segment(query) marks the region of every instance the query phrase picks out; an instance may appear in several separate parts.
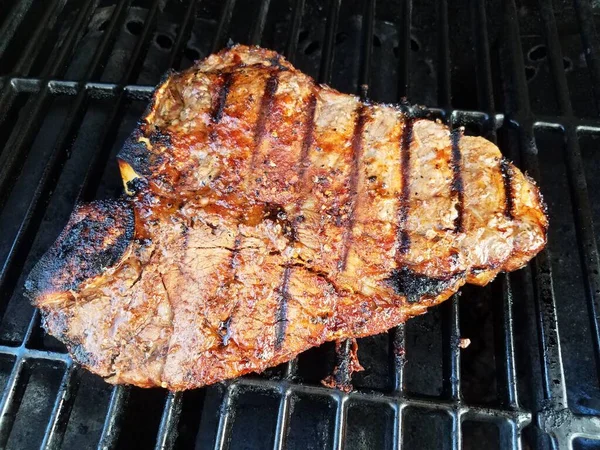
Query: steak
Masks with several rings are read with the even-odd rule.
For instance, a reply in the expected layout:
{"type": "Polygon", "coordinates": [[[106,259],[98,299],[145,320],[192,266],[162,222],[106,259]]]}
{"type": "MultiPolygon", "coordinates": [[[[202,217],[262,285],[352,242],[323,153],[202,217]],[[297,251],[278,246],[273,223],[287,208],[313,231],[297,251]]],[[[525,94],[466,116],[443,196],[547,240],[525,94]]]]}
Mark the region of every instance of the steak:
{"type": "Polygon", "coordinates": [[[126,194],[118,200],[98,201],[77,206],[64,231],[31,272],[25,290],[42,313],[45,330],[66,344],[74,360],[111,382],[183,390],[266,369],[289,360],[304,350],[331,340],[379,334],[449,298],[464,283],[485,285],[500,272],[522,268],[545,244],[548,223],[540,193],[535,183],[504,158],[496,146],[481,137],[465,136],[462,129],[451,130],[438,121],[418,119],[399,107],[371,103],[317,84],[275,52],[256,47],[234,46],[195,64],[191,69],[169,75],[156,90],[146,113],[118,156],[126,194]]]}

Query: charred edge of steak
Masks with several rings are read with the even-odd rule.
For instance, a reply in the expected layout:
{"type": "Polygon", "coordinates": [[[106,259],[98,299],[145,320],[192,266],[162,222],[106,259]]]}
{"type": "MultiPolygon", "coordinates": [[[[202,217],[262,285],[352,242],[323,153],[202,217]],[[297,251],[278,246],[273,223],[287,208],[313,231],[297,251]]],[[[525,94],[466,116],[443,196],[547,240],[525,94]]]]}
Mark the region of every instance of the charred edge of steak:
{"type": "MultiPolygon", "coordinates": [[[[152,168],[161,164],[161,158],[159,154],[149,151],[144,141],[140,141],[140,138],[146,137],[141,128],[149,126],[141,123],[140,123],[133,133],[127,138],[122,148],[117,155],[117,158],[129,164],[136,173],[142,176],[150,176],[153,172],[152,168]]],[[[156,145],[168,147],[172,145],[170,135],[159,130],[159,129],[155,129],[146,135],[152,146],[156,145]]]]}
{"type": "Polygon", "coordinates": [[[134,212],[129,202],[121,201],[100,201],[78,206],[66,227],[53,245],[32,270],[25,284],[26,294],[32,299],[36,299],[44,293],[65,291],[77,289],[81,283],[100,274],[107,268],[116,264],[125,253],[134,236],[134,212]]]}
{"type": "Polygon", "coordinates": [[[403,296],[411,303],[417,303],[424,297],[434,298],[455,284],[458,280],[464,276],[464,272],[460,272],[452,274],[444,278],[436,278],[418,273],[406,267],[394,269],[387,281],[398,295],[403,296]]]}

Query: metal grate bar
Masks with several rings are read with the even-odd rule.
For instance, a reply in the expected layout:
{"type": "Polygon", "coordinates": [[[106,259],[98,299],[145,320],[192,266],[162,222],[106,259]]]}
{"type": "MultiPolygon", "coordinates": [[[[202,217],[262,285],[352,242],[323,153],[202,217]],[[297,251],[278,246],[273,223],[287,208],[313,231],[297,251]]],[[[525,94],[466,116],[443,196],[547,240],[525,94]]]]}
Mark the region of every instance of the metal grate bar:
{"type": "Polygon", "coordinates": [[[440,0],[437,2],[438,6],[438,91],[438,104],[445,109],[451,109],[451,81],[450,77],[451,73],[450,68],[449,30],[448,9],[447,0],[440,0]]]}
{"type": "Polygon", "coordinates": [[[476,420],[497,422],[502,421],[510,421],[522,428],[530,423],[532,417],[530,412],[522,409],[505,409],[497,407],[488,407],[473,405],[467,407],[459,405],[456,401],[446,400],[429,399],[418,397],[399,397],[391,394],[379,393],[374,396],[372,391],[363,392],[359,390],[355,390],[350,393],[346,393],[317,385],[305,385],[275,380],[251,378],[239,378],[230,383],[230,389],[234,386],[245,387],[256,390],[270,392],[288,390],[294,395],[326,396],[338,402],[343,400],[385,405],[392,407],[414,407],[426,410],[445,413],[451,416],[455,415],[459,412],[464,415],[468,415],[468,420],[476,420]]]}
{"type": "Polygon", "coordinates": [[[260,6],[255,20],[253,21],[253,25],[250,33],[249,40],[250,45],[259,45],[261,41],[262,36],[266,20],[268,13],[271,0],[261,0],[260,6]]]}
{"type": "Polygon", "coordinates": [[[225,44],[224,40],[226,36],[227,29],[228,29],[230,24],[236,0],[225,0],[219,21],[212,47],[212,53],[216,52],[222,48],[225,44]]]}
{"type": "MultiPolygon", "coordinates": [[[[0,77],[0,86],[3,81],[17,92],[30,93],[38,93],[47,86],[51,94],[68,95],[76,95],[82,90],[87,90],[93,97],[104,98],[108,96],[114,96],[119,89],[123,89],[128,94],[128,98],[139,100],[145,100],[150,98],[155,89],[155,85],[122,84],[106,82],[84,82],[60,80],[46,80],[35,77],[0,77]]],[[[469,122],[478,124],[493,123],[496,129],[507,123],[518,127],[519,123],[511,112],[508,116],[501,112],[490,114],[482,111],[433,107],[420,107],[414,110],[418,117],[448,117],[454,110],[456,115],[469,122]]],[[[548,129],[556,131],[572,126],[580,133],[596,134],[600,133],[600,126],[597,120],[589,118],[564,115],[550,116],[541,114],[532,116],[531,120],[535,129],[548,129]]]]}
{"type": "Polygon", "coordinates": [[[463,414],[461,410],[457,409],[452,415],[452,450],[461,450],[463,446],[462,431],[462,418],[463,414]]]}
{"type": "Polygon", "coordinates": [[[552,5],[548,0],[539,0],[540,10],[548,52],[548,59],[552,74],[555,88],[555,93],[561,112],[568,116],[572,116],[573,112],[569,95],[569,90],[564,70],[561,47],[556,22],[552,5]]]}
{"type": "Polygon", "coordinates": [[[401,21],[399,22],[398,35],[400,39],[398,49],[399,53],[398,86],[398,98],[399,100],[408,95],[410,80],[410,56],[411,34],[410,34],[412,18],[412,0],[403,0],[400,6],[401,21]]]}
{"type": "Polygon", "coordinates": [[[404,430],[403,432],[404,424],[404,413],[405,407],[401,404],[394,408],[394,424],[392,440],[392,450],[402,450],[403,446],[403,438],[404,430]]]}
{"type": "Polygon", "coordinates": [[[455,401],[459,401],[461,397],[460,374],[460,350],[459,343],[460,337],[459,314],[459,306],[458,295],[455,294],[452,298],[443,304],[444,310],[446,317],[443,323],[444,333],[444,350],[443,348],[444,358],[443,364],[444,372],[444,390],[445,394],[455,401]]]}
{"type": "Polygon", "coordinates": [[[194,22],[194,17],[195,7],[197,3],[196,0],[190,0],[186,10],[174,43],[173,48],[168,65],[169,68],[175,68],[179,69],[180,67],[182,55],[182,50],[186,42],[186,39],[189,38],[194,22]]]}
{"type": "Polygon", "coordinates": [[[66,431],[69,418],[79,385],[79,370],[69,358],[66,368],[48,424],[44,435],[44,439],[40,448],[49,450],[60,448],[66,431]]]}
{"type": "Polygon", "coordinates": [[[502,303],[494,302],[494,326],[495,330],[502,331],[497,333],[495,337],[496,354],[504,356],[500,358],[496,358],[497,371],[501,373],[497,378],[497,390],[505,405],[511,408],[518,408],[519,406],[515,358],[513,310],[513,300],[511,280],[509,274],[501,274],[497,283],[501,283],[498,287],[501,292],[502,303]]]}
{"type": "Polygon", "coordinates": [[[43,47],[43,43],[46,39],[48,33],[56,23],[56,20],[67,2],[64,0],[53,0],[48,6],[44,14],[40,19],[40,25],[36,28],[26,46],[21,56],[15,65],[12,72],[19,75],[26,74],[30,71],[36,59],[43,47]]]}
{"type": "Polygon", "coordinates": [[[305,0],[296,0],[294,8],[291,22],[291,26],[289,34],[289,39],[286,47],[285,54],[286,58],[293,64],[295,60],[300,29],[301,27],[303,14],[304,12],[305,0]]]}
{"type": "Polygon", "coordinates": [[[347,421],[347,397],[343,396],[343,397],[337,399],[336,415],[335,420],[333,442],[333,450],[343,450],[345,446],[345,442],[347,421]]]}
{"type": "MultiPolygon", "coordinates": [[[[518,408],[518,394],[515,361],[513,310],[513,301],[510,274],[502,274],[501,279],[501,293],[502,303],[494,302],[494,323],[496,354],[503,357],[496,358],[497,372],[502,373],[497,378],[497,390],[505,405],[514,408],[518,408]]],[[[487,138],[496,143],[495,105],[493,92],[491,63],[487,25],[487,17],[485,7],[485,2],[471,1],[471,21],[474,25],[473,34],[473,39],[477,56],[476,61],[478,96],[478,104],[480,108],[490,114],[490,120],[486,120],[484,124],[487,138]]]]}
{"type": "MultiPolygon", "coordinates": [[[[93,155],[92,160],[85,175],[77,197],[77,201],[92,199],[95,194],[102,170],[105,166],[109,155],[112,142],[117,133],[125,107],[125,101],[127,98],[123,89],[121,88],[116,96],[113,107],[101,138],[99,139],[100,143],[93,155]]],[[[154,25],[157,13],[161,4],[161,0],[153,0],[152,5],[147,14],[144,21],[144,25],[130,58],[130,62],[118,85],[123,85],[134,81],[143,63],[150,41],[151,36],[150,31],[154,25]]]]}
{"type": "Polygon", "coordinates": [[[16,31],[23,20],[30,7],[34,0],[22,0],[14,5],[9,15],[5,20],[3,25],[0,29],[0,57],[2,56],[8,45],[11,41],[16,31]]]}
{"type": "Polygon", "coordinates": [[[289,419],[292,401],[292,395],[291,391],[287,390],[282,395],[282,397],[279,408],[275,432],[275,436],[273,448],[275,450],[284,450],[286,447],[287,432],[289,424],[289,419]]]}
{"type": "Polygon", "coordinates": [[[364,100],[367,98],[370,80],[370,74],[374,32],[375,18],[375,0],[366,0],[365,2],[361,26],[361,49],[359,62],[358,85],[358,92],[364,100]]]}
{"type": "Polygon", "coordinates": [[[600,112],[600,62],[598,59],[600,55],[600,46],[595,27],[594,20],[594,12],[588,0],[573,0],[574,5],[579,24],[579,28],[585,56],[592,83],[592,89],[598,114],[600,112]]]}
{"type": "MultiPolygon", "coordinates": [[[[542,366],[542,384],[545,401],[537,415],[538,427],[553,437],[555,446],[559,448],[570,448],[573,438],[577,435],[574,426],[579,420],[568,409],[567,397],[561,351],[561,346],[556,313],[556,303],[554,294],[552,272],[548,249],[544,249],[533,262],[535,305],[536,309],[542,366]],[[558,416],[562,417],[560,421],[555,421],[558,416]]],[[[539,170],[526,82],[525,78],[523,54],[519,39],[519,28],[515,3],[513,1],[505,3],[505,23],[510,35],[510,60],[512,68],[511,75],[515,84],[515,91],[517,103],[516,114],[520,119],[521,127],[519,136],[521,152],[526,167],[534,178],[539,180],[539,170]]],[[[588,425],[593,427],[593,421],[588,419],[588,425]]],[[[545,19],[550,18],[545,10],[545,19]]],[[[552,23],[547,22],[550,28],[551,33],[552,23]]]]}
{"type": "MultiPolygon", "coordinates": [[[[18,254],[30,250],[23,245],[30,246],[33,241],[33,236],[38,227],[44,212],[39,210],[45,204],[51,194],[53,182],[61,167],[68,155],[68,150],[81,123],[85,114],[82,110],[85,106],[86,94],[84,90],[80,90],[78,95],[72,105],[63,127],[56,141],[45,168],[36,186],[23,221],[13,241],[12,247],[0,271],[0,284],[6,291],[5,282],[12,268],[18,254]]],[[[96,57],[103,54],[108,57],[105,43],[111,39],[107,34],[97,51],[94,61],[88,73],[94,74],[104,59],[96,57]]],[[[111,21],[117,21],[119,15],[116,10],[111,21]]]]}
{"type": "Polygon", "coordinates": [[[227,386],[221,405],[221,408],[219,412],[219,421],[216,436],[214,450],[224,450],[228,449],[231,436],[231,430],[232,422],[231,411],[237,396],[237,383],[232,383],[227,386]]]}
{"type": "MultiPolygon", "coordinates": [[[[29,145],[38,129],[44,114],[50,103],[48,87],[44,86],[38,96],[28,102],[28,112],[26,120],[21,120],[18,126],[14,129],[8,142],[4,147],[12,150],[0,153],[0,190],[5,196],[9,189],[11,179],[26,157],[29,145]]],[[[88,9],[90,3],[89,0],[85,7],[80,9],[78,16],[74,25],[69,31],[68,35],[62,47],[48,73],[56,76],[64,71],[69,56],[81,36],[80,32],[86,24],[86,20],[90,17],[88,9]]],[[[10,107],[12,100],[7,104],[0,99],[0,106],[5,109],[10,107]]],[[[0,112],[0,119],[5,113],[0,112]]]]}
{"type": "MultiPolygon", "coordinates": [[[[567,406],[564,378],[556,312],[556,308],[550,262],[547,249],[541,251],[533,262],[535,281],[536,305],[538,309],[538,313],[541,348],[541,356],[544,363],[544,374],[545,395],[558,405],[567,406]]],[[[515,85],[517,105],[515,113],[523,118],[519,121],[522,125],[520,132],[520,146],[525,164],[534,178],[539,180],[539,168],[537,163],[535,143],[533,133],[522,51],[519,38],[519,31],[518,18],[514,1],[505,2],[505,24],[511,39],[508,40],[511,60],[513,81],[515,85]]]]}
{"type": "MultiPolygon", "coordinates": [[[[586,293],[590,312],[591,326],[595,336],[595,348],[597,363],[600,362],[600,275],[600,259],[595,234],[585,172],[578,141],[577,131],[570,125],[566,130],[567,143],[566,148],[566,162],[573,206],[580,255],[587,289],[586,293]]],[[[549,52],[548,56],[555,84],[557,97],[561,111],[564,115],[573,115],[572,105],[571,105],[566,77],[564,72],[562,55],[555,18],[551,3],[546,0],[541,0],[540,5],[549,52]]]]}
{"type": "Polygon", "coordinates": [[[183,394],[182,392],[168,392],[158,431],[157,440],[155,447],[155,450],[169,450],[174,447],[177,436],[177,426],[181,415],[183,394]]]}
{"type": "Polygon", "coordinates": [[[337,30],[341,0],[330,0],[327,18],[323,50],[321,56],[319,75],[317,81],[320,83],[330,83],[331,79],[334,55],[335,35],[337,30]]]}
{"type": "Polygon", "coordinates": [[[130,392],[131,387],[124,385],[118,385],[113,388],[106,416],[98,446],[98,450],[109,450],[115,448],[117,443],[121,427],[122,419],[130,392]]]}
{"type": "Polygon", "coordinates": [[[473,41],[475,45],[476,56],[476,71],[478,95],[478,104],[483,111],[491,113],[495,111],[493,92],[491,62],[489,48],[489,43],[487,27],[487,19],[485,6],[485,2],[474,0],[470,0],[471,22],[473,25],[473,41]]]}
{"type": "Polygon", "coordinates": [[[392,378],[392,391],[399,395],[404,395],[404,366],[406,362],[406,356],[405,352],[406,344],[406,335],[405,324],[401,323],[390,331],[389,337],[390,341],[390,352],[392,360],[391,372],[392,378]]]}
{"type": "Polygon", "coordinates": [[[26,361],[22,358],[18,358],[15,362],[11,373],[5,386],[3,395],[0,401],[0,447],[5,448],[16,416],[16,412],[21,401],[26,384],[26,375],[22,374],[25,370],[26,361]]]}
{"type": "Polygon", "coordinates": [[[18,348],[14,365],[7,382],[0,402],[0,448],[5,448],[13,426],[14,420],[22,398],[23,393],[27,384],[28,373],[25,373],[27,361],[25,355],[28,351],[26,347],[39,323],[39,312],[36,310],[27,328],[23,342],[18,348]]]}

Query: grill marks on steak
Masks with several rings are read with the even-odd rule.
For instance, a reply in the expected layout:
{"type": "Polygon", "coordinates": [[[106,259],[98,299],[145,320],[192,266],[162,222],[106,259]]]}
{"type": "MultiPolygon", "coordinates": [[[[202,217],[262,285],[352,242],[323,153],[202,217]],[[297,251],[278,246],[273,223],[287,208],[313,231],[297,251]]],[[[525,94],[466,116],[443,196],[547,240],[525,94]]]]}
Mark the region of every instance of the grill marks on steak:
{"type": "Polygon", "coordinates": [[[500,271],[518,269],[544,246],[547,223],[539,193],[533,182],[506,161],[494,145],[432,121],[413,119],[394,107],[367,103],[315,83],[272,51],[237,46],[210,57],[183,73],[172,75],[158,88],[148,112],[119,155],[121,172],[130,197],[114,202],[98,202],[78,207],[65,230],[31,274],[26,290],[42,311],[46,330],[66,343],[75,360],[111,381],[184,390],[276,365],[328,340],[380,333],[446,299],[466,282],[485,284],[500,271]]]}

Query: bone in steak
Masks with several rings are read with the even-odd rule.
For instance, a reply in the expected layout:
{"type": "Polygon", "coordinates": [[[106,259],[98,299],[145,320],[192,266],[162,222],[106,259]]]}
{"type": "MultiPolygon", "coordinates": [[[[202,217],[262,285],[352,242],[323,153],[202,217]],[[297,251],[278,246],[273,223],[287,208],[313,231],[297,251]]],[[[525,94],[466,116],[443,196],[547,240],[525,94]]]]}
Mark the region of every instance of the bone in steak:
{"type": "Polygon", "coordinates": [[[464,282],[485,285],[501,271],[512,271],[524,265],[546,244],[547,219],[537,186],[502,156],[497,147],[483,138],[467,136],[436,121],[415,119],[396,107],[366,102],[318,84],[273,51],[237,45],[205,59],[182,73],[172,74],[157,88],[148,111],[118,156],[126,193],[121,199],[79,204],[61,235],[32,272],[26,284],[28,294],[42,313],[45,330],[66,344],[74,360],[113,383],[166,387],[172,390],[194,388],[277,365],[324,341],[378,334],[449,298],[464,282]]]}

